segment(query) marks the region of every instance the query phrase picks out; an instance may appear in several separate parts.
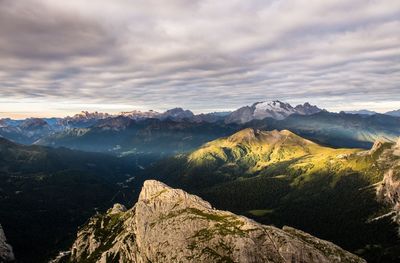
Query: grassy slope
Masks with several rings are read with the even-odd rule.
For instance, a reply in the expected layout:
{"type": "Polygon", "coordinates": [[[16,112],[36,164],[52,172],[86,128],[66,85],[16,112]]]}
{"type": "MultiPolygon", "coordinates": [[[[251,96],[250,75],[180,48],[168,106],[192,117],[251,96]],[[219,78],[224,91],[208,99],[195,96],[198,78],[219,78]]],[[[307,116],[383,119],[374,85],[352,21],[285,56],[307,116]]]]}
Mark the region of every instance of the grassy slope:
{"type": "Polygon", "coordinates": [[[170,159],[164,169],[164,180],[198,194],[210,201],[217,207],[250,216],[263,223],[297,227],[319,237],[334,241],[350,250],[364,249],[363,254],[373,261],[377,261],[376,254],[383,254],[382,249],[398,244],[394,226],[388,219],[372,223],[367,223],[371,218],[384,213],[386,208],[376,202],[374,188],[367,187],[382,180],[382,170],[378,160],[380,153],[370,154],[360,149],[335,149],[321,146],[298,136],[288,131],[277,131],[267,132],[245,129],[229,137],[216,140],[209,143],[187,156],[179,156],[174,159],[170,159]],[[373,247],[378,252],[367,255],[366,247],[373,247]]]}

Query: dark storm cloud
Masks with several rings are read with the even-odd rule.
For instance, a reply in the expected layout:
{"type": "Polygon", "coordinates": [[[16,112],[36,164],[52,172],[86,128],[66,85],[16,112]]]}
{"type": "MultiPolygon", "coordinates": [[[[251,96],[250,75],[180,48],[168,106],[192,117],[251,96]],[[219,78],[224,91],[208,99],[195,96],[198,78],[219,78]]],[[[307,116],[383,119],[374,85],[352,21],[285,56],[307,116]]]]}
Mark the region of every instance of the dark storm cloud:
{"type": "Polygon", "coordinates": [[[26,0],[1,0],[0,7],[0,96],[10,101],[27,100],[32,104],[37,99],[60,102],[74,101],[75,105],[91,104],[115,108],[122,107],[163,109],[175,106],[182,106],[197,110],[211,110],[237,107],[264,99],[280,99],[296,102],[307,100],[332,109],[351,107],[368,107],[381,110],[385,108],[400,107],[399,88],[400,72],[400,3],[396,0],[356,0],[352,1],[336,0],[318,1],[314,0],[224,1],[200,0],[196,1],[182,0],[159,1],[151,0],[82,1],[26,0]]]}

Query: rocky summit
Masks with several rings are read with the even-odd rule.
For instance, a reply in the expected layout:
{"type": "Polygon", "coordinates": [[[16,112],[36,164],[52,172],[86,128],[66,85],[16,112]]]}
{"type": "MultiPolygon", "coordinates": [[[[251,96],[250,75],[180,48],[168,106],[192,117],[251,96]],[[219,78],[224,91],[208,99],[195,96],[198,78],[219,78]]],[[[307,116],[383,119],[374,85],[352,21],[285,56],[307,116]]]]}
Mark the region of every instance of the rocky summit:
{"type": "Polygon", "coordinates": [[[144,183],[137,204],[127,211],[122,205],[116,205],[104,215],[97,214],[89,220],[88,224],[81,228],[73,245],[69,262],[222,262],[365,262],[364,260],[344,250],[330,242],[319,239],[299,230],[289,227],[278,228],[259,224],[245,217],[228,212],[214,209],[209,203],[194,195],[189,194],[182,190],[173,189],[162,183],[154,180],[149,180],[144,183]]]}

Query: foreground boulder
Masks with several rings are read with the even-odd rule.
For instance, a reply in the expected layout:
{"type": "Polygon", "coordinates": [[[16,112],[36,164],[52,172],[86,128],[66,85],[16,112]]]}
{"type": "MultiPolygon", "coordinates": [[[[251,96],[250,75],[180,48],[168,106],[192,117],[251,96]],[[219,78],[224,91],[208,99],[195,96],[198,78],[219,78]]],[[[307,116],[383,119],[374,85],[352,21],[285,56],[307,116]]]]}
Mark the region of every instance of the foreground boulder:
{"type": "Polygon", "coordinates": [[[0,262],[11,262],[15,260],[12,248],[7,242],[5,234],[1,225],[0,226],[0,262]]]}
{"type": "Polygon", "coordinates": [[[173,189],[158,181],[150,180],[145,182],[138,201],[132,209],[126,210],[122,205],[116,205],[104,215],[96,215],[79,232],[71,252],[70,262],[223,262],[365,262],[364,260],[344,250],[330,242],[319,239],[301,231],[288,227],[281,229],[271,226],[261,225],[245,217],[236,215],[229,212],[216,210],[207,202],[198,197],[177,189],[173,189]]]}

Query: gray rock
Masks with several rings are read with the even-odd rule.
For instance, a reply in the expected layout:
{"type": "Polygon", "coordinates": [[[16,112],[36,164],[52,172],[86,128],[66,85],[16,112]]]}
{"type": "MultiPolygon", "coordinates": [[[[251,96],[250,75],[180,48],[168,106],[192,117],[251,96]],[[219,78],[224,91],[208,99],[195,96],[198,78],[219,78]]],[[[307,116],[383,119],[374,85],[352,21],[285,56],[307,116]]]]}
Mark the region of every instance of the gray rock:
{"type": "Polygon", "coordinates": [[[15,260],[15,259],[12,248],[7,242],[5,234],[1,225],[0,226],[0,262],[11,262],[15,260]]]}
{"type": "Polygon", "coordinates": [[[384,216],[380,216],[381,219],[385,216],[391,216],[394,222],[399,224],[398,233],[400,237],[400,171],[399,173],[400,166],[398,166],[397,169],[391,169],[385,173],[384,178],[382,182],[377,189],[377,195],[379,200],[390,205],[392,207],[392,211],[384,216]]]}
{"type": "Polygon", "coordinates": [[[365,262],[364,260],[344,250],[330,242],[319,239],[301,231],[288,227],[281,229],[271,226],[261,225],[245,217],[236,215],[230,212],[213,209],[209,203],[194,195],[190,195],[182,190],[171,188],[157,181],[150,180],[145,182],[137,203],[132,209],[93,217],[88,224],[81,229],[72,248],[71,262],[78,262],[162,262],[294,262],[365,262]]]}

